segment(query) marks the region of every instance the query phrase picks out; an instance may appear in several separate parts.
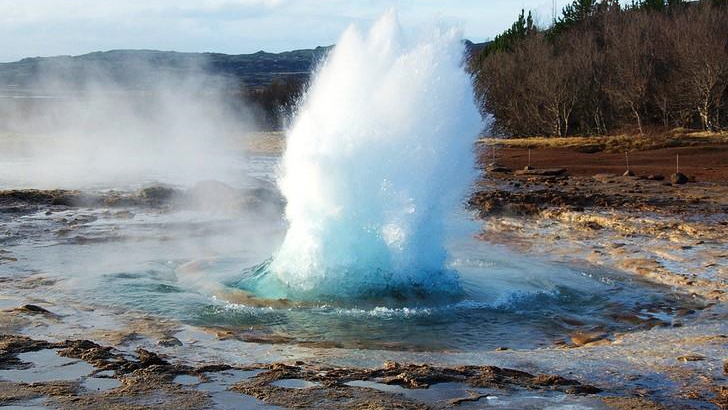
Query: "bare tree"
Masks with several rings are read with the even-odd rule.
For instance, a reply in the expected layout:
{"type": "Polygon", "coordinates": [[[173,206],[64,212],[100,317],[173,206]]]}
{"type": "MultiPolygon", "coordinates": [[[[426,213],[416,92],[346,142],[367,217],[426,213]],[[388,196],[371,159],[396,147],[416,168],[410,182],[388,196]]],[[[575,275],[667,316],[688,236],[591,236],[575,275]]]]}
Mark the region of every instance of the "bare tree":
{"type": "Polygon", "coordinates": [[[606,90],[610,98],[619,106],[625,107],[635,119],[640,135],[643,135],[642,110],[646,101],[651,79],[654,75],[654,63],[650,51],[651,47],[648,28],[651,16],[644,12],[639,12],[622,19],[619,24],[613,27],[617,32],[608,34],[608,41],[605,51],[605,57],[610,68],[607,74],[607,85],[606,90]]]}
{"type": "Polygon", "coordinates": [[[703,129],[714,129],[720,126],[719,112],[721,105],[721,100],[728,86],[728,18],[725,9],[717,11],[707,3],[693,8],[675,17],[674,24],[676,47],[679,58],[678,65],[681,81],[680,91],[684,94],[687,103],[694,109],[697,114],[703,129]]]}
{"type": "Polygon", "coordinates": [[[513,39],[508,48],[483,54],[475,60],[473,68],[477,75],[477,91],[481,97],[483,109],[494,116],[497,130],[506,135],[570,135],[576,133],[599,133],[633,124],[644,134],[647,125],[695,127],[715,129],[725,126],[728,115],[728,5],[715,5],[708,1],[689,2],[671,1],[662,7],[631,6],[622,8],[615,0],[590,1],[588,18],[579,20],[579,24],[560,25],[560,30],[551,29],[542,31],[532,29],[513,39]]]}

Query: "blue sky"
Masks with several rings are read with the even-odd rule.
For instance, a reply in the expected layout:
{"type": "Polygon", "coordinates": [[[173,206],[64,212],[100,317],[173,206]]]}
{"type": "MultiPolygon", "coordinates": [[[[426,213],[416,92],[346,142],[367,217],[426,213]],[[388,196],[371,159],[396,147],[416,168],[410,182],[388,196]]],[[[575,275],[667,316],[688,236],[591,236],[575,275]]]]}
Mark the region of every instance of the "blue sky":
{"type": "MultiPolygon", "coordinates": [[[[398,9],[401,21],[408,26],[439,19],[455,22],[461,25],[467,38],[477,42],[491,38],[509,26],[522,8],[534,10],[537,21],[546,24],[551,21],[552,0],[262,0],[0,0],[0,61],[12,61],[25,57],[68,54],[75,55],[94,51],[114,49],[155,49],[185,51],[209,51],[238,54],[264,50],[274,52],[332,44],[351,22],[366,27],[387,8],[393,5],[398,9]]],[[[557,0],[557,10],[561,9],[569,0],[557,0]]]]}

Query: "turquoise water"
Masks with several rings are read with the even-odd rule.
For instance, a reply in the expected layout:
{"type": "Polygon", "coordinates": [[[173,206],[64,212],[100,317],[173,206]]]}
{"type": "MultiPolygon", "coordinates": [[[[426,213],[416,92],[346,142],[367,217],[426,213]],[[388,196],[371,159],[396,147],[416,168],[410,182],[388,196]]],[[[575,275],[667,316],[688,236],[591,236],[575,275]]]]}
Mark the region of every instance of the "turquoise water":
{"type": "MultiPolygon", "coordinates": [[[[491,249],[485,244],[470,239],[454,244],[450,267],[460,275],[462,293],[447,298],[380,298],[349,300],[326,299],[304,305],[281,308],[248,306],[244,304],[224,303],[207,306],[200,311],[196,320],[203,323],[234,327],[263,327],[305,342],[329,341],[343,347],[386,348],[408,350],[467,350],[492,349],[500,347],[529,348],[552,345],[574,331],[625,331],[636,326],[619,322],[619,316],[632,312],[643,319],[661,317],[668,326],[673,313],[684,301],[666,291],[637,282],[619,274],[544,262],[514,254],[506,249],[491,249]]],[[[219,261],[219,268],[225,270],[224,266],[236,261],[219,261]]]]}
{"type": "Polygon", "coordinates": [[[347,299],[325,298],[299,303],[256,298],[247,303],[235,294],[247,268],[255,266],[268,259],[280,241],[285,227],[281,220],[246,222],[244,218],[187,213],[139,214],[133,220],[124,221],[101,218],[78,229],[88,237],[113,237],[110,241],[84,242],[57,240],[50,215],[38,214],[19,224],[18,229],[37,232],[35,236],[10,247],[20,262],[6,267],[16,272],[42,271],[59,278],[52,298],[71,297],[95,306],[138,310],[196,325],[227,328],[254,336],[284,336],[289,343],[326,342],[333,346],[406,350],[490,350],[498,347],[527,348],[553,345],[575,331],[625,331],[639,325],[621,322],[618,316],[632,313],[645,320],[660,320],[668,326],[675,309],[694,303],[663,288],[637,282],[633,278],[612,272],[543,261],[477,240],[470,233],[451,239],[447,244],[450,255],[447,268],[457,273],[462,291],[448,297],[390,297],[347,299]]]}

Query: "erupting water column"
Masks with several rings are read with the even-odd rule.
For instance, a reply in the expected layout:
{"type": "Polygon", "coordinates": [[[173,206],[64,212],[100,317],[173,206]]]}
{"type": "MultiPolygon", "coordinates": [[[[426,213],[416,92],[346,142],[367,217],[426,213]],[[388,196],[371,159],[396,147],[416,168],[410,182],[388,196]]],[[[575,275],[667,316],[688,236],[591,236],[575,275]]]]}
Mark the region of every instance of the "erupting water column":
{"type": "Polygon", "coordinates": [[[464,47],[460,31],[453,28],[437,27],[410,38],[401,31],[395,11],[390,11],[380,18],[367,34],[363,35],[354,27],[348,28],[318,70],[288,135],[279,184],[287,201],[286,216],[289,226],[284,242],[268,268],[267,276],[274,275],[287,297],[302,299],[326,297],[347,298],[428,296],[434,294],[452,294],[460,291],[457,275],[445,269],[444,218],[460,207],[474,176],[473,142],[482,124],[474,98],[470,76],[464,71],[464,47]]]}

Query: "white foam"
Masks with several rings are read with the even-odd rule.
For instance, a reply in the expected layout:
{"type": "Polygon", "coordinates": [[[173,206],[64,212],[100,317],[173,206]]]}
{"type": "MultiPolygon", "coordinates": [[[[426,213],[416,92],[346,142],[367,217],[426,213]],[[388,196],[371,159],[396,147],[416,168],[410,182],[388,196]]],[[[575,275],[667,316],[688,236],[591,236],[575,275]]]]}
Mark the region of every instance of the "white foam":
{"type": "Polygon", "coordinates": [[[473,95],[471,79],[462,66],[464,48],[460,30],[450,27],[436,27],[412,37],[402,32],[395,11],[389,11],[364,35],[354,26],[348,28],[319,69],[288,134],[279,185],[287,200],[286,217],[290,225],[285,239],[270,268],[277,275],[290,296],[312,295],[361,296],[394,289],[410,289],[450,292],[459,287],[456,275],[445,268],[444,223],[446,215],[459,207],[474,176],[473,141],[483,125],[473,95]]]}

